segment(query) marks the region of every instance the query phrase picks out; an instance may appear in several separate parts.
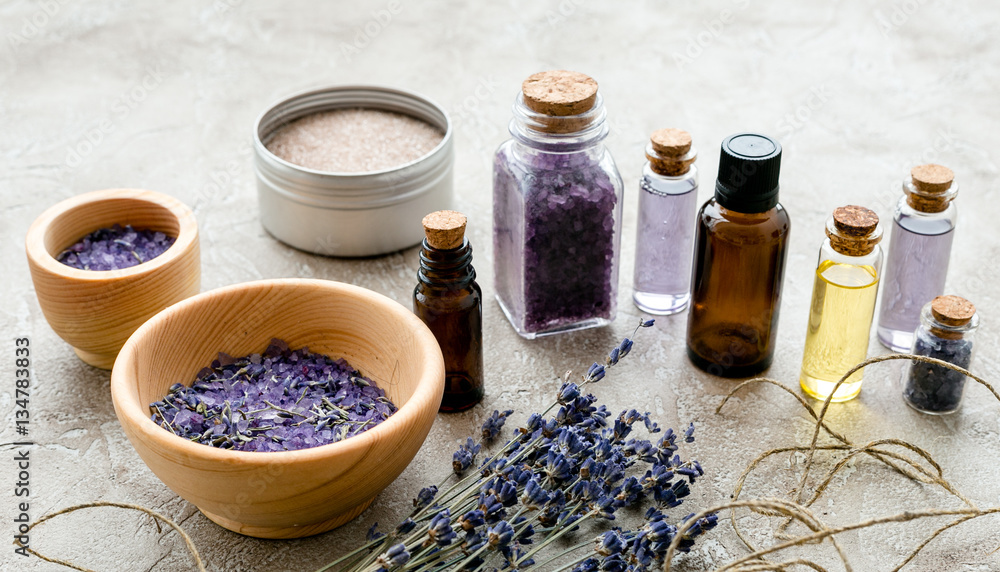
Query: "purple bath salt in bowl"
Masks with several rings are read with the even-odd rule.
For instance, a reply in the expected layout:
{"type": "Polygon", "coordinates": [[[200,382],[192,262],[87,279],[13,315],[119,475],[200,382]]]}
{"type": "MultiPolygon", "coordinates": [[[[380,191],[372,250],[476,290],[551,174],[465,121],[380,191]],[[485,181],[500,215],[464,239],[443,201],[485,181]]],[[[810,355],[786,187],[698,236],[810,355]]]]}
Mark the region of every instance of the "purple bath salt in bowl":
{"type": "Polygon", "coordinates": [[[68,266],[82,270],[95,271],[104,271],[125,269],[151,260],[166,251],[175,242],[175,238],[158,231],[146,230],[136,230],[128,225],[124,227],[116,224],[114,226],[97,230],[85,236],[57,256],[58,261],[68,266]]]}
{"type": "Polygon", "coordinates": [[[293,350],[282,340],[273,339],[263,353],[236,358],[223,353],[208,367],[201,370],[190,387],[175,383],[162,400],[151,404],[152,420],[163,428],[191,441],[226,449],[265,452],[299,450],[341,441],[376,426],[398,410],[386,396],[384,391],[344,360],[309,352],[308,348],[293,350]]]}

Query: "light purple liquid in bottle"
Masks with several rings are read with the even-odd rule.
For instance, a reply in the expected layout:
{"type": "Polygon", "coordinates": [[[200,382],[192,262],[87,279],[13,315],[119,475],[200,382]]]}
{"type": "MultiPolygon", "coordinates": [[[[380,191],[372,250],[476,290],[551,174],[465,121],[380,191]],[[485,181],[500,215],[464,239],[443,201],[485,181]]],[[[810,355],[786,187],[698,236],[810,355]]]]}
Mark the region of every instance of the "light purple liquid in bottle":
{"type": "Polygon", "coordinates": [[[692,165],[689,171],[683,175],[675,177],[662,176],[653,172],[647,162],[640,186],[633,300],[636,306],[647,313],[665,315],[677,313],[687,307],[690,297],[692,252],[696,213],[698,180],[696,167],[692,165]]]}
{"type": "Polygon", "coordinates": [[[954,233],[955,210],[953,204],[943,213],[920,213],[901,203],[891,232],[878,326],[878,336],[881,343],[889,349],[899,352],[909,352],[912,346],[914,332],[920,323],[920,311],[925,304],[943,293],[954,233]]]}

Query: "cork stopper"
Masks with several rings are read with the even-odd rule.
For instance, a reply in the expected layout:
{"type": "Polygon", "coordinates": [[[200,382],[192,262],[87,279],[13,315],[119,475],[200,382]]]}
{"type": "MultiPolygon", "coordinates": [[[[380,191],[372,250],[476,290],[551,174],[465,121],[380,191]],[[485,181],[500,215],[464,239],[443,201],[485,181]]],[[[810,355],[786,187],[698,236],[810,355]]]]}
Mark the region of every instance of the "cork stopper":
{"type": "Polygon", "coordinates": [[[952,170],[947,167],[935,164],[927,164],[914,167],[911,170],[911,176],[913,184],[917,190],[927,193],[943,193],[949,189],[954,179],[954,174],[952,170]]]}
{"type": "Polygon", "coordinates": [[[655,131],[651,136],[650,141],[653,148],[660,155],[671,157],[678,157],[684,155],[691,149],[692,143],[692,139],[689,133],[680,129],[672,128],[666,128],[655,131]]]}
{"type": "Polygon", "coordinates": [[[876,213],[864,207],[853,205],[839,207],[834,210],[833,217],[836,228],[843,234],[854,237],[863,237],[869,235],[878,225],[879,219],[876,213]]]}
{"type": "Polygon", "coordinates": [[[961,297],[953,295],[947,295],[934,298],[931,305],[931,311],[935,320],[944,325],[952,327],[958,327],[963,326],[968,323],[976,313],[975,306],[967,300],[961,297]]]}
{"type": "Polygon", "coordinates": [[[877,213],[867,208],[855,205],[848,205],[836,208],[827,226],[826,233],[834,250],[842,254],[850,256],[862,256],[871,253],[882,238],[882,234],[877,213]]]}
{"type": "Polygon", "coordinates": [[[697,157],[697,153],[692,148],[692,139],[689,133],[680,129],[672,128],[656,130],[650,137],[650,142],[646,149],[646,156],[651,168],[655,173],[666,176],[679,176],[687,173],[697,157]]]}
{"type": "Polygon", "coordinates": [[[954,172],[947,167],[935,164],[918,165],[911,169],[911,179],[914,192],[907,193],[907,201],[912,208],[921,212],[933,213],[942,211],[946,209],[950,201],[954,196],[954,191],[950,193],[954,179],[954,172]]]}
{"type": "Polygon", "coordinates": [[[599,85],[594,79],[582,73],[563,70],[555,70],[536,73],[530,76],[522,83],[522,91],[526,105],[532,110],[538,113],[551,116],[565,116],[578,115],[592,109],[596,100],[599,85]]]}
{"type": "Polygon", "coordinates": [[[468,217],[456,211],[444,210],[428,214],[422,220],[427,242],[432,248],[443,250],[450,250],[460,247],[464,241],[464,235],[468,217]]]}

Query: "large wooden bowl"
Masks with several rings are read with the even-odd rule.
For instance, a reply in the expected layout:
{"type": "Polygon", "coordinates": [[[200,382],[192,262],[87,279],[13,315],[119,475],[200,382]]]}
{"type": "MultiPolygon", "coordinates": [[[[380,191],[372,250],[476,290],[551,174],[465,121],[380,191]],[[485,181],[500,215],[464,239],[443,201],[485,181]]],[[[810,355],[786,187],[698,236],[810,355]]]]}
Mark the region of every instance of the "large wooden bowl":
{"type": "Polygon", "coordinates": [[[192,211],[181,202],[167,195],[147,190],[113,189],[85,193],[60,202],[43,212],[31,225],[26,236],[26,253],[35,290],[42,311],[53,330],[73,347],[78,356],[88,364],[110,370],[119,350],[131,334],[144,322],[163,309],[200,291],[200,257],[197,224],[192,211]],[[90,271],[77,269],[60,263],[56,258],[61,252],[91,232],[116,224],[163,232],[176,238],[175,243],[158,257],[127,269],[108,271],[90,271]]]}
{"type": "Polygon", "coordinates": [[[406,308],[384,296],[359,287],[323,280],[283,279],[243,283],[200,294],[168,308],[140,327],[124,346],[112,371],[111,391],[117,415],[130,441],[149,468],[172,490],[198,507],[209,519],[232,531],[263,538],[296,538],[328,531],[356,517],[404,470],[420,448],[438,411],[444,388],[444,364],[441,350],[429,329],[406,308]],[[220,350],[237,357],[263,351],[273,337],[285,340],[292,348],[307,346],[311,351],[342,358],[378,384],[399,408],[391,417],[368,431],[340,442],[303,450],[282,452],[245,452],[220,449],[186,440],[156,425],[150,418],[149,404],[162,398],[173,383],[191,384],[200,369],[210,364],[220,350]]]}

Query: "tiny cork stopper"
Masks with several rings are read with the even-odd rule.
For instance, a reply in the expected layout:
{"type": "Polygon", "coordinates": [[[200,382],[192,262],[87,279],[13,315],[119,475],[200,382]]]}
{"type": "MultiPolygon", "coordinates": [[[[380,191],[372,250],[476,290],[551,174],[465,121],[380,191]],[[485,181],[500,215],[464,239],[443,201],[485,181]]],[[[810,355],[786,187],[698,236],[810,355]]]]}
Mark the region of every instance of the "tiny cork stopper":
{"type": "Polygon", "coordinates": [[[962,297],[951,295],[935,297],[931,305],[931,310],[935,320],[947,326],[955,327],[964,325],[968,323],[976,313],[975,306],[970,302],[962,297]]]}
{"type": "Polygon", "coordinates": [[[594,79],[582,73],[563,70],[555,70],[533,74],[522,83],[522,91],[525,103],[529,108],[538,113],[551,116],[565,116],[578,115],[592,109],[596,100],[598,85],[594,79]]]}
{"type": "Polygon", "coordinates": [[[692,139],[689,133],[680,129],[672,128],[666,128],[655,131],[651,136],[650,141],[653,148],[658,154],[669,157],[679,157],[685,155],[690,149],[692,145],[692,139]]]}
{"type": "Polygon", "coordinates": [[[838,231],[845,235],[853,237],[863,237],[868,235],[873,232],[879,223],[879,219],[876,213],[869,209],[861,206],[851,205],[839,207],[834,210],[833,217],[835,225],[838,231]]]}
{"type": "Polygon", "coordinates": [[[827,221],[826,234],[830,240],[830,245],[835,251],[848,256],[863,256],[872,252],[881,240],[882,234],[877,214],[864,207],[853,205],[835,208],[832,218],[827,221]]]}
{"type": "Polygon", "coordinates": [[[456,211],[445,210],[431,213],[425,216],[422,220],[426,238],[429,245],[433,248],[441,250],[449,250],[460,247],[463,243],[467,219],[465,215],[456,211]]]}
{"type": "Polygon", "coordinates": [[[926,193],[942,193],[948,190],[951,186],[954,179],[954,172],[947,167],[935,164],[927,164],[914,167],[911,170],[912,183],[917,190],[926,193]]]}
{"type": "Polygon", "coordinates": [[[656,173],[665,176],[679,176],[689,172],[691,164],[695,162],[697,155],[692,149],[692,139],[689,133],[680,129],[672,128],[666,128],[655,131],[651,136],[649,144],[646,149],[646,157],[650,164],[651,169],[656,173]]]}

